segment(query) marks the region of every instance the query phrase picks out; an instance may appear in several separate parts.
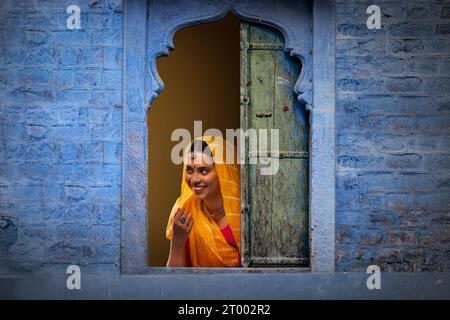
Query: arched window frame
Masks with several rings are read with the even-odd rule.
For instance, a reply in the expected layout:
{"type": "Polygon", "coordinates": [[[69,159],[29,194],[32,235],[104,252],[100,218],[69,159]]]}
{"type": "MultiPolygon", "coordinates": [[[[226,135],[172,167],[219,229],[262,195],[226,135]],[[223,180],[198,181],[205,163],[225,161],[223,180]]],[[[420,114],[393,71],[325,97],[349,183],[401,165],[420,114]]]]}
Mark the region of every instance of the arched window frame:
{"type": "MultiPolygon", "coordinates": [[[[276,1],[272,0],[220,0],[216,1],[196,0],[159,1],[127,0],[124,7],[124,66],[122,133],[122,177],[121,214],[122,220],[121,261],[121,273],[131,274],[157,272],[160,268],[148,268],[147,191],[148,153],[146,116],[151,104],[164,88],[156,68],[157,57],[168,55],[170,49],[174,49],[173,38],[175,32],[185,27],[217,20],[230,11],[240,19],[269,25],[281,31],[285,40],[285,50],[302,61],[302,71],[294,88],[299,100],[305,104],[310,113],[309,215],[310,219],[310,271],[315,272],[333,272],[335,268],[335,60],[335,5],[333,1],[321,0],[276,1]]],[[[240,269],[232,272],[246,271],[240,269]]]]}

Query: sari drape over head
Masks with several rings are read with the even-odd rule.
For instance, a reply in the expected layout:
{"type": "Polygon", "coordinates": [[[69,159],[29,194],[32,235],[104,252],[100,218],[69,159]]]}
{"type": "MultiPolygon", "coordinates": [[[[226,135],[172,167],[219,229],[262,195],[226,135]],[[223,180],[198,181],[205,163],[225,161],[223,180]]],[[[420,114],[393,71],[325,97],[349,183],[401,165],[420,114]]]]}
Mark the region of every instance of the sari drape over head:
{"type": "MultiPolygon", "coordinates": [[[[230,227],[238,248],[232,247],[225,239],[216,222],[209,217],[204,211],[205,206],[202,204],[202,200],[197,199],[193,192],[185,181],[186,161],[183,162],[183,169],[181,187],[181,192],[172,209],[166,229],[166,238],[172,240],[172,227],[174,215],[179,207],[182,207],[192,214],[194,221],[192,229],[189,235],[189,246],[191,261],[193,267],[236,267],[240,266],[240,173],[236,150],[232,144],[218,136],[204,136],[194,140],[202,140],[207,143],[211,151],[220,186],[227,223],[230,227]],[[234,163],[227,163],[227,156],[234,163]]],[[[188,153],[190,145],[184,150],[184,157],[188,153]]]]}

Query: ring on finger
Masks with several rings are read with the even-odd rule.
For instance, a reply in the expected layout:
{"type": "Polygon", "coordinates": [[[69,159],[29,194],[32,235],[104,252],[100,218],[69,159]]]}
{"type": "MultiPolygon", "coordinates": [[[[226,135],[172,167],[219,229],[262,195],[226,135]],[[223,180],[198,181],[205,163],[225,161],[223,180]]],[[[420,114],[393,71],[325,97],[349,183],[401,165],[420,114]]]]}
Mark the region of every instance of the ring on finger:
{"type": "Polygon", "coordinates": [[[185,224],[186,220],[187,219],[183,216],[179,218],[179,221],[181,224],[185,224]]]}

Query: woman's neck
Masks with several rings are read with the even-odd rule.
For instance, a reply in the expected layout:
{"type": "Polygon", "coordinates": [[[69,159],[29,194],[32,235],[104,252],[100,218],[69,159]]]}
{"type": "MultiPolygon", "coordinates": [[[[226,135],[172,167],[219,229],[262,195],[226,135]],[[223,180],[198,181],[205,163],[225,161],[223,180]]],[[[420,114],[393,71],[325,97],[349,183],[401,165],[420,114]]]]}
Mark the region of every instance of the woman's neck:
{"type": "Polygon", "coordinates": [[[206,208],[209,212],[209,217],[216,221],[220,220],[224,215],[225,217],[225,212],[223,206],[223,200],[221,196],[221,195],[218,196],[212,199],[204,199],[204,203],[206,207],[206,208]]]}

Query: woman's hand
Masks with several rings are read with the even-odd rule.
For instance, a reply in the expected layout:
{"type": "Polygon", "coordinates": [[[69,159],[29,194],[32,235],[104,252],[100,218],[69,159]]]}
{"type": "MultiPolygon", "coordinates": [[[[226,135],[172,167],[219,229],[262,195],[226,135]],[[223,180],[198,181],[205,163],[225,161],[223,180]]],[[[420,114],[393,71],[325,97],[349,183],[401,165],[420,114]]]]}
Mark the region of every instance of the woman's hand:
{"type": "Polygon", "coordinates": [[[174,217],[172,228],[173,235],[172,236],[172,241],[175,243],[180,245],[184,243],[188,237],[193,225],[194,221],[192,217],[191,213],[187,213],[185,209],[179,207],[174,217]]]}
{"type": "Polygon", "coordinates": [[[172,238],[170,248],[169,257],[167,263],[167,267],[186,267],[187,265],[185,250],[185,242],[188,237],[193,225],[194,221],[190,213],[187,213],[183,208],[179,208],[175,214],[174,219],[172,225],[172,238]]]}

